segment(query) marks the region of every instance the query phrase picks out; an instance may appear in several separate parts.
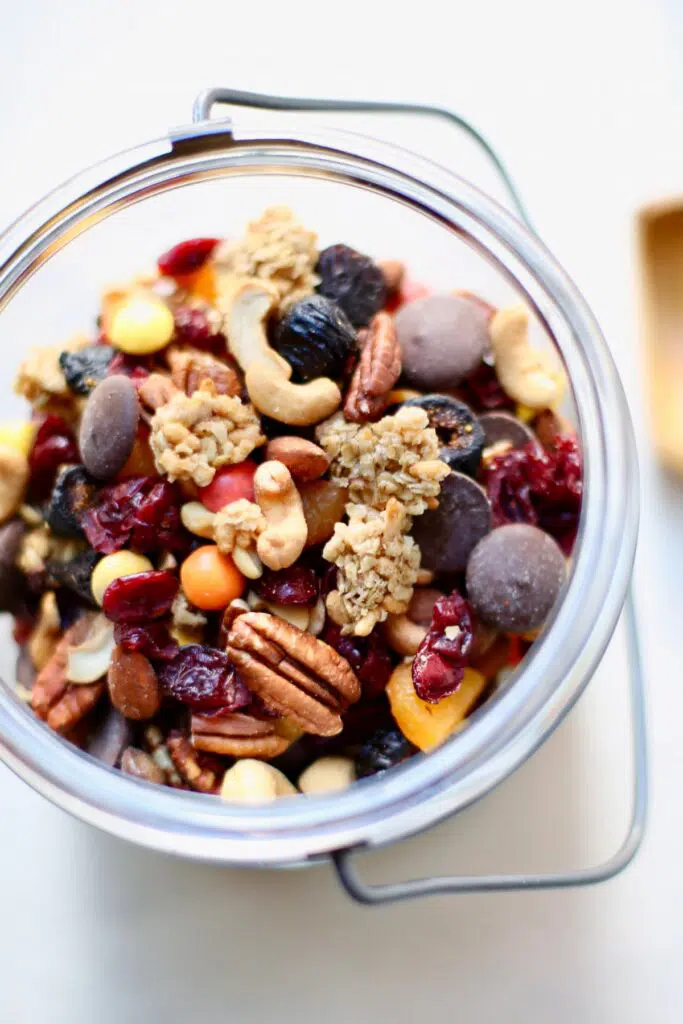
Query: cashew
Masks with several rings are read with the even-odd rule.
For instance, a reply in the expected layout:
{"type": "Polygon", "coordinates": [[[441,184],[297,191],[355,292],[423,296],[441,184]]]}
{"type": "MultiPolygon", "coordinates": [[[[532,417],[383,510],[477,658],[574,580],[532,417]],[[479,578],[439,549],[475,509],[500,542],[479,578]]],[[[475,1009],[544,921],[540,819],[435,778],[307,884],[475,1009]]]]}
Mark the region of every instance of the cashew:
{"type": "Polygon", "coordinates": [[[228,340],[228,349],[245,373],[254,361],[266,361],[275,372],[291,376],[291,368],[287,362],[269,346],[265,326],[266,321],[272,310],[276,308],[279,300],[277,290],[272,286],[260,280],[235,278],[230,281],[222,306],[224,313],[224,326],[228,340]]]}
{"type": "Polygon", "coordinates": [[[355,780],[355,770],[353,761],[349,758],[338,756],[327,756],[319,759],[311,764],[299,777],[298,785],[301,792],[310,795],[322,794],[341,791],[348,788],[355,780]]]}
{"type": "Polygon", "coordinates": [[[281,463],[273,460],[262,463],[254,475],[254,487],[256,500],[267,521],[266,529],[260,534],[257,543],[257,552],[262,562],[270,569],[277,570],[291,566],[303,551],[307,538],[307,528],[301,500],[289,470],[281,463]]]}
{"type": "Polygon", "coordinates": [[[215,514],[209,510],[199,501],[186,502],[182,507],[180,511],[182,523],[188,531],[203,538],[213,540],[214,534],[214,526],[215,514]]]}
{"type": "Polygon", "coordinates": [[[303,631],[307,631],[310,619],[310,609],[304,606],[284,605],[271,602],[261,597],[253,591],[249,591],[246,601],[249,611],[266,611],[278,618],[288,622],[303,631]]]}
{"type": "Polygon", "coordinates": [[[315,606],[311,609],[307,631],[314,636],[318,636],[322,631],[325,624],[326,614],[325,604],[322,598],[319,598],[315,606]]]}
{"type": "Polygon", "coordinates": [[[410,620],[406,614],[388,615],[384,629],[386,640],[396,653],[406,656],[415,655],[427,632],[427,628],[410,620]]]}
{"type": "Polygon", "coordinates": [[[224,775],[220,793],[222,800],[235,803],[254,804],[272,802],[278,798],[296,794],[297,790],[283,773],[266,763],[253,759],[246,758],[237,761],[224,775]]]}
{"type": "Polygon", "coordinates": [[[532,409],[543,409],[553,407],[561,400],[566,384],[566,376],[561,367],[554,365],[546,353],[532,349],[529,342],[529,317],[527,309],[521,304],[498,311],[489,325],[489,334],[494,355],[496,372],[502,387],[512,399],[532,409]]]}
{"type": "Polygon", "coordinates": [[[115,646],[114,633],[114,624],[108,621],[104,615],[100,614],[94,620],[85,640],[77,646],[68,646],[67,653],[66,680],[76,684],[90,684],[102,678],[107,672],[110,666],[115,646]]]}
{"type": "Polygon", "coordinates": [[[270,363],[262,361],[251,364],[246,372],[245,379],[246,387],[253,405],[262,413],[282,423],[297,426],[308,426],[326,419],[336,411],[341,402],[341,393],[338,387],[331,379],[322,377],[305,384],[294,384],[290,382],[291,368],[287,374],[274,370],[270,363]]]}

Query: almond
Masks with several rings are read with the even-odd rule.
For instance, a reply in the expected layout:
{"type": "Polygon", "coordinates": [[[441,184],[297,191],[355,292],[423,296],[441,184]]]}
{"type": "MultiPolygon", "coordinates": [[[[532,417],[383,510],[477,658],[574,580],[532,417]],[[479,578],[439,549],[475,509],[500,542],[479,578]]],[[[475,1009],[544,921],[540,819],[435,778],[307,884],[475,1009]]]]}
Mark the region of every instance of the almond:
{"type": "Polygon", "coordinates": [[[329,459],[325,452],[313,442],[297,436],[281,436],[268,442],[265,455],[266,460],[277,460],[285,465],[296,480],[301,482],[315,480],[321,477],[329,467],[329,459]]]}
{"type": "Polygon", "coordinates": [[[134,720],[145,720],[153,717],[160,709],[162,696],[161,687],[151,663],[145,656],[137,652],[128,651],[119,645],[115,648],[107,678],[109,694],[113,706],[127,718],[134,720]]]}

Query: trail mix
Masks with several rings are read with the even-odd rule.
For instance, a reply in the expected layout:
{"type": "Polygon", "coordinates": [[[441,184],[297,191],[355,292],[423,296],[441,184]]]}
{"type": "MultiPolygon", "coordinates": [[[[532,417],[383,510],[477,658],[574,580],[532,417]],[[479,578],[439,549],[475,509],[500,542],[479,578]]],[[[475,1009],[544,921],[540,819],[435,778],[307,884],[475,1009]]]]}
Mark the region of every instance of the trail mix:
{"type": "Polygon", "coordinates": [[[440,744],[504,681],[538,635],[562,588],[577,529],[582,497],[581,454],[573,428],[557,413],[566,385],[563,369],[529,342],[529,315],[522,305],[498,310],[468,291],[437,294],[410,280],[398,261],[377,262],[342,243],[319,250],[316,237],[286,208],[271,208],[235,239],[198,238],[180,243],[159,258],[156,272],[107,290],[95,329],[59,345],[32,350],[19,369],[15,387],[33,409],[29,422],[0,424],[0,608],[13,614],[19,655],[16,690],[34,713],[67,740],[138,780],[250,802],[339,790],[440,744]]]}

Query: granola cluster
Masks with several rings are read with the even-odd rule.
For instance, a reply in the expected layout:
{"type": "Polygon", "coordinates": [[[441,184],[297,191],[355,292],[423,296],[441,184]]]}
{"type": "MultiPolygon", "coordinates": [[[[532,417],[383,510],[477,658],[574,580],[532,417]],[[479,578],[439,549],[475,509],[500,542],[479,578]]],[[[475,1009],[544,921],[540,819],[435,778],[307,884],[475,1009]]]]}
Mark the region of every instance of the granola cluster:
{"type": "Polygon", "coordinates": [[[200,389],[189,396],[182,393],[175,394],[168,402],[157,409],[151,424],[150,442],[157,469],[171,480],[190,480],[200,487],[210,484],[218,467],[241,462],[256,448],[265,442],[258,417],[252,408],[234,396],[218,395],[212,382],[204,381],[200,389]]]}
{"type": "Polygon", "coordinates": [[[342,632],[365,637],[391,613],[398,614],[406,611],[412,595],[420,564],[420,551],[414,540],[405,532],[411,523],[405,508],[396,498],[390,498],[385,509],[380,511],[361,505],[348,505],[348,523],[337,523],[333,536],[324,548],[323,556],[337,566],[337,588],[328,595],[327,606],[329,614],[342,628],[342,632]]]}
{"type": "Polygon", "coordinates": [[[36,346],[31,349],[27,357],[20,365],[14,385],[15,392],[26,399],[36,409],[42,409],[56,399],[73,399],[59,361],[60,355],[64,352],[76,352],[88,346],[89,342],[87,336],[77,335],[66,343],[54,346],[36,346]]]}
{"type": "Polygon", "coordinates": [[[274,285],[280,297],[280,307],[283,311],[301,299],[312,293],[319,280],[314,271],[318,259],[317,234],[303,227],[288,207],[271,207],[258,219],[251,222],[245,235],[237,241],[224,243],[216,253],[216,260],[221,270],[235,277],[245,277],[266,279],[274,285]]]}
{"type": "Polygon", "coordinates": [[[335,482],[348,487],[351,501],[377,509],[384,509],[391,497],[400,501],[409,515],[416,516],[436,505],[441,482],[450,470],[439,458],[439,442],[435,431],[428,427],[428,418],[425,410],[414,407],[406,407],[373,423],[358,424],[347,422],[342,414],[337,414],[319,427],[317,433],[318,442],[331,459],[331,477],[335,482]]]}

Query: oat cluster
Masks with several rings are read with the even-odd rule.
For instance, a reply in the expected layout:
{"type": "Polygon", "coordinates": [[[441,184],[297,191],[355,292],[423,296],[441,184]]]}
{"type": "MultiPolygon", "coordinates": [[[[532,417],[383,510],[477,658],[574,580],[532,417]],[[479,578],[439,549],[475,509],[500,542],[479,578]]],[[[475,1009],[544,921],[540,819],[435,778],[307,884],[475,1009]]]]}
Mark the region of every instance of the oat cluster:
{"type": "Polygon", "coordinates": [[[361,505],[347,505],[349,521],[335,525],[334,534],[323,549],[323,557],[337,565],[337,589],[329,594],[326,602],[329,614],[342,628],[342,633],[368,636],[377,623],[384,621],[389,613],[403,613],[410,602],[420,565],[420,549],[406,532],[412,522],[403,505],[392,497],[384,510],[380,511],[361,505]]]}
{"type": "Polygon", "coordinates": [[[317,428],[318,442],[331,459],[331,477],[334,482],[348,488],[351,502],[380,510],[385,509],[390,498],[395,498],[403,505],[408,515],[415,516],[436,505],[441,482],[449,472],[448,466],[438,459],[439,443],[436,432],[428,426],[427,412],[417,407],[403,407],[394,415],[384,417],[377,422],[360,424],[348,422],[340,412],[317,428]]]}
{"type": "Polygon", "coordinates": [[[74,397],[68,386],[59,363],[59,356],[64,352],[75,352],[91,344],[86,336],[78,335],[65,344],[53,346],[38,346],[31,348],[27,357],[20,365],[14,385],[14,391],[29,401],[34,408],[40,409],[56,398],[67,399],[72,402],[74,397]]]}
{"type": "Polygon", "coordinates": [[[259,418],[251,406],[245,404],[237,397],[217,394],[212,381],[204,381],[199,389],[190,396],[180,393],[173,395],[168,402],[158,408],[152,420],[150,441],[157,469],[171,480],[193,481],[199,487],[210,485],[219,466],[241,462],[257,447],[266,441],[261,431],[259,418]]]}
{"type": "Polygon", "coordinates": [[[231,554],[237,546],[247,549],[255,547],[257,538],[266,527],[266,519],[258,505],[246,499],[239,499],[226,506],[214,516],[213,529],[214,539],[222,553],[231,554]]]}
{"type": "Polygon", "coordinates": [[[246,234],[237,241],[224,243],[215,254],[216,265],[234,276],[266,279],[274,285],[280,297],[280,307],[282,311],[312,293],[319,280],[314,271],[318,259],[317,234],[303,227],[288,207],[271,207],[258,219],[249,224],[246,234]]]}

